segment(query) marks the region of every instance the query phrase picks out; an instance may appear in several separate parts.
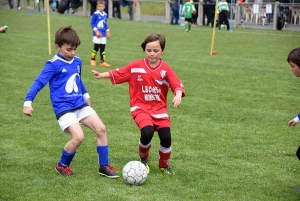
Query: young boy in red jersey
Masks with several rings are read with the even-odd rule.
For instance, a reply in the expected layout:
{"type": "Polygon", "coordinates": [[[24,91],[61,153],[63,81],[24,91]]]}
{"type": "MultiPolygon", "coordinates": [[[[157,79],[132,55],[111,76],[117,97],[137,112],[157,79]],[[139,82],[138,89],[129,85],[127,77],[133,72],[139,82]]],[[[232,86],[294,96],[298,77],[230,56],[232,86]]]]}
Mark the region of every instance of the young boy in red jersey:
{"type": "Polygon", "coordinates": [[[166,41],[164,35],[160,34],[149,34],[141,45],[142,49],[146,54],[146,58],[133,61],[121,68],[102,73],[92,70],[92,72],[97,79],[106,78],[110,78],[113,85],[128,82],[129,86],[130,100],[130,109],[133,119],[139,128],[141,132],[139,144],[139,156],[149,172],[148,160],[152,139],[155,131],[157,131],[160,139],[159,156],[159,167],[161,171],[170,174],[174,174],[173,170],[170,168],[169,164],[171,153],[171,143],[170,120],[167,112],[167,99],[168,89],[170,88],[175,95],[172,102],[174,107],[178,107],[181,103],[182,98],[185,94],[184,86],[171,67],[160,58],[164,50],[166,41]]]}
{"type": "MultiPolygon", "coordinates": [[[[300,47],[298,48],[294,48],[296,49],[291,50],[288,56],[287,61],[290,65],[290,69],[296,77],[300,77],[300,47]]],[[[289,127],[294,126],[295,126],[299,123],[300,119],[300,112],[297,116],[289,121],[288,124],[289,127]]],[[[297,152],[296,150],[296,155],[300,161],[300,147],[299,145],[297,152]]]]}

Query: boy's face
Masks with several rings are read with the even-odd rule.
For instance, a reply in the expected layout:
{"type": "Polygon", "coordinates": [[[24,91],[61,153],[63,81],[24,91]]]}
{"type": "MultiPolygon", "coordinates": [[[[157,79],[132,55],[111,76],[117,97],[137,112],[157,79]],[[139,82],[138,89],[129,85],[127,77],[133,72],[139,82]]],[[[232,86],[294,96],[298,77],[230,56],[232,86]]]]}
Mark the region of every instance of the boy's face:
{"type": "Polygon", "coordinates": [[[76,49],[78,48],[69,44],[64,44],[60,47],[56,44],[55,46],[59,54],[63,56],[65,59],[69,61],[73,59],[76,54],[76,49]]]}
{"type": "Polygon", "coordinates": [[[98,4],[97,6],[97,10],[102,13],[104,11],[105,7],[105,5],[103,4],[98,4]]]}
{"type": "Polygon", "coordinates": [[[300,77],[300,67],[296,64],[290,61],[289,63],[290,65],[290,71],[294,73],[293,74],[297,77],[300,77]]]}
{"type": "Polygon", "coordinates": [[[147,58],[150,65],[154,67],[157,66],[160,61],[159,58],[160,60],[161,55],[163,52],[160,45],[159,41],[155,41],[153,42],[147,43],[145,48],[146,58],[147,58]]]}

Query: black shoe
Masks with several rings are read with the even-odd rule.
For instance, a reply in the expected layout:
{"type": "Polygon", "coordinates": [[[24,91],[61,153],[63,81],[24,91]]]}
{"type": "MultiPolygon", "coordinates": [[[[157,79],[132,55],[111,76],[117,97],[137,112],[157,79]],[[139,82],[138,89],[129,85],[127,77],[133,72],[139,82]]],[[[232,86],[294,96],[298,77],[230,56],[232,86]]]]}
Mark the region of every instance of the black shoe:
{"type": "Polygon", "coordinates": [[[160,171],[167,174],[175,174],[175,173],[170,167],[170,166],[166,167],[159,167],[160,171]]]}
{"type": "Polygon", "coordinates": [[[145,159],[141,158],[141,162],[146,166],[147,172],[148,174],[150,172],[149,163],[148,164],[148,159],[145,159]]]}
{"type": "Polygon", "coordinates": [[[116,174],[115,169],[113,166],[100,166],[99,169],[99,174],[103,176],[105,176],[109,178],[119,178],[119,176],[120,175],[116,174]]]}

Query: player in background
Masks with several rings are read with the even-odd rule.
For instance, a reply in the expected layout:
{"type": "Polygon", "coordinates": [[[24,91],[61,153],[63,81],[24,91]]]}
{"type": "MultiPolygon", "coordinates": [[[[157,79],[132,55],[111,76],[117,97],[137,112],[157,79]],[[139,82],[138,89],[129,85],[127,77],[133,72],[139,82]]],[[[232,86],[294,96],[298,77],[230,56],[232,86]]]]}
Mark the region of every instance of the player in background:
{"type": "MultiPolygon", "coordinates": [[[[288,53],[287,61],[290,65],[290,70],[296,77],[300,77],[300,47],[298,48],[296,48],[290,51],[289,55],[288,53]]],[[[299,123],[300,119],[300,113],[293,119],[292,119],[288,122],[288,126],[291,127],[291,126],[295,126],[299,123]]],[[[296,155],[300,161],[300,147],[299,145],[297,152],[296,150],[296,155]]]]}
{"type": "Polygon", "coordinates": [[[186,0],[186,1],[183,6],[182,8],[181,15],[184,15],[185,21],[185,32],[189,32],[191,30],[192,20],[193,15],[197,14],[196,13],[196,10],[192,0],[186,0]]]}
{"type": "Polygon", "coordinates": [[[56,171],[63,176],[70,176],[73,174],[70,168],[70,164],[74,157],[77,149],[82,143],[84,138],[84,134],[80,124],[82,124],[94,131],[97,137],[96,141],[97,145],[96,149],[98,153],[99,170],[99,174],[111,178],[116,178],[120,177],[115,172],[113,167],[109,166],[108,155],[108,140],[105,126],[94,110],[90,106],[90,97],[81,79],[81,74],[82,60],[75,56],[77,47],[80,45],[80,40],[75,30],[70,27],[65,27],[59,29],[55,34],[55,45],[57,53],[52,59],[47,61],[43,69],[31,86],[25,98],[23,113],[28,116],[32,116],[33,112],[32,103],[38,92],[49,82],[50,97],[53,109],[61,129],[65,133],[71,135],[71,140],[65,144],[60,160],[56,165],[56,171]]]}
{"type": "Polygon", "coordinates": [[[219,17],[218,30],[220,30],[222,24],[225,23],[226,27],[227,27],[227,31],[231,30],[230,29],[230,28],[228,20],[228,14],[229,10],[228,3],[227,4],[226,0],[221,0],[223,1],[219,2],[218,7],[219,13],[219,17]]]}
{"type": "Polygon", "coordinates": [[[149,172],[148,160],[153,136],[156,130],[160,139],[159,156],[160,156],[158,166],[161,171],[170,174],[174,174],[174,172],[169,165],[172,147],[171,144],[170,120],[168,115],[167,104],[167,99],[168,89],[170,88],[175,95],[172,101],[173,107],[178,107],[181,103],[182,98],[185,94],[184,86],[171,67],[162,60],[161,56],[165,48],[165,37],[161,34],[149,34],[141,45],[141,46],[146,55],[146,58],[133,61],[121,68],[115,69],[108,72],[100,73],[94,70],[91,71],[97,79],[110,78],[112,84],[119,84],[127,82],[129,84],[130,104],[130,109],[132,117],[136,124],[140,128],[139,154],[141,162],[145,164],[149,172]]]}
{"type": "Polygon", "coordinates": [[[94,48],[92,51],[90,63],[91,66],[96,66],[96,57],[99,50],[100,50],[100,66],[108,67],[112,66],[106,62],[105,51],[105,49],[107,41],[110,37],[110,31],[107,24],[107,15],[104,11],[105,7],[105,1],[103,0],[98,0],[97,3],[97,11],[93,13],[90,23],[93,31],[93,38],[94,48]]]}

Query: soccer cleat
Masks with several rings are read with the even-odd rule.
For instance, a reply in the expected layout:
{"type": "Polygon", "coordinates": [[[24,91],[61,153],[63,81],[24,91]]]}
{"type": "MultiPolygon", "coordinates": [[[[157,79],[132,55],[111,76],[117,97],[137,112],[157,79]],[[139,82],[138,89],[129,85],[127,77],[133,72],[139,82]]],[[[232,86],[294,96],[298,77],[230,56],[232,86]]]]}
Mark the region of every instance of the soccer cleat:
{"type": "Polygon", "coordinates": [[[90,60],[90,65],[95,67],[96,65],[96,61],[94,60],[90,60]]]}
{"type": "Polygon", "coordinates": [[[147,172],[148,174],[150,172],[149,163],[148,164],[148,159],[145,159],[141,158],[141,162],[146,166],[147,172]]]}
{"type": "Polygon", "coordinates": [[[101,62],[100,65],[101,66],[106,67],[110,67],[111,65],[105,62],[101,62]]]}
{"type": "Polygon", "coordinates": [[[61,168],[58,164],[60,163],[58,162],[56,166],[56,169],[57,173],[63,176],[69,176],[73,175],[73,173],[70,168],[70,166],[62,167],[61,168]]]}
{"type": "Polygon", "coordinates": [[[113,166],[100,166],[99,169],[99,174],[103,176],[105,176],[109,178],[119,178],[119,176],[120,175],[116,174],[115,169],[113,166]]]}
{"type": "Polygon", "coordinates": [[[165,173],[168,174],[175,174],[175,173],[170,167],[170,166],[166,167],[159,167],[160,171],[165,173]]]}

